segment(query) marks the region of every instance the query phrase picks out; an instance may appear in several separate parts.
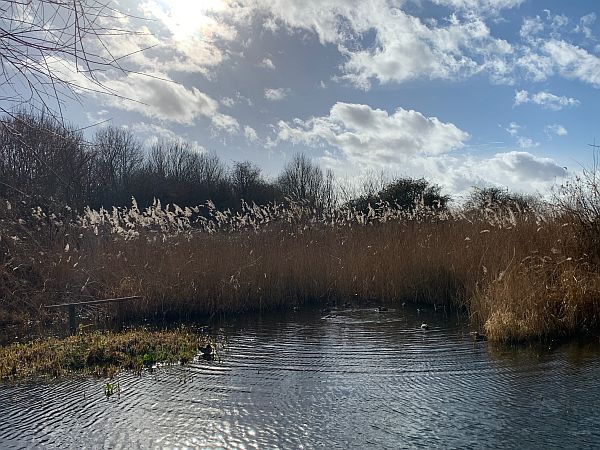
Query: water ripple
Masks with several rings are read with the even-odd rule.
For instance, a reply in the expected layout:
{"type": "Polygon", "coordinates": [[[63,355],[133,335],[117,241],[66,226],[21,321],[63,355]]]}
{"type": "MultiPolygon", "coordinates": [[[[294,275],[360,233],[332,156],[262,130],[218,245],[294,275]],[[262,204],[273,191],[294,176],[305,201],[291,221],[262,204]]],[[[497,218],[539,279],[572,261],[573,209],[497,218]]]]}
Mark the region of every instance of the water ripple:
{"type": "Polygon", "coordinates": [[[333,311],[324,315],[313,311],[285,317],[263,317],[230,324],[223,323],[218,335],[224,343],[215,361],[198,360],[186,367],[168,366],[139,377],[132,374],[119,375],[120,395],[106,399],[102,380],[75,380],[0,386],[0,448],[208,448],[437,448],[460,447],[495,448],[594,447],[600,439],[596,424],[600,422],[600,413],[595,406],[600,398],[600,366],[597,347],[571,345],[548,352],[533,348],[500,348],[469,340],[468,329],[456,319],[432,312],[401,308],[383,312],[372,309],[333,311]],[[427,332],[419,328],[423,320],[429,324],[427,332]]]}

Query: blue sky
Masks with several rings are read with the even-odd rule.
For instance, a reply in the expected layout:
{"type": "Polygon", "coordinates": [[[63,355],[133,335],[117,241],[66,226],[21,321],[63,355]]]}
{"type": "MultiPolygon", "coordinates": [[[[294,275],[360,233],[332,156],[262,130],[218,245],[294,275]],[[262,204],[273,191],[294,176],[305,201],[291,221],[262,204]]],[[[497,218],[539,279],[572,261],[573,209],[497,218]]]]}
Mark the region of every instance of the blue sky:
{"type": "MultiPolygon", "coordinates": [[[[126,55],[152,44],[154,48],[121,60],[122,65],[143,75],[107,72],[100,76],[105,86],[139,103],[84,91],[81,103],[67,103],[66,117],[81,126],[109,119],[113,125],[129,127],[149,144],[162,138],[181,138],[193,142],[198,151],[215,151],[224,161],[251,160],[263,167],[267,175],[274,175],[294,152],[302,151],[343,178],[356,179],[374,172],[426,177],[458,195],[473,186],[497,185],[528,192],[546,192],[591,162],[590,146],[596,136],[600,81],[600,21],[597,1],[529,0],[244,0],[119,0],[118,9],[145,19],[121,17],[122,27],[149,32],[151,36],[107,39],[114,55],[126,55]]],[[[85,86],[86,82],[69,61],[56,61],[56,68],[85,86]]]]}

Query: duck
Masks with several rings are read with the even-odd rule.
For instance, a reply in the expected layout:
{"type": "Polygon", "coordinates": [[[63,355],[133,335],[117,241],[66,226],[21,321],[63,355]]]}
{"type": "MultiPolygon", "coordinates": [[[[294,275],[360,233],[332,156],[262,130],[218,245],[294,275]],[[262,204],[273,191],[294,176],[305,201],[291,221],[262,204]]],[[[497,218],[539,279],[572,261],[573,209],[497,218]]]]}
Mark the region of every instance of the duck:
{"type": "Polygon", "coordinates": [[[482,334],[477,331],[475,331],[469,333],[471,337],[474,341],[483,341],[487,339],[486,335],[482,334]]]}
{"type": "Polygon", "coordinates": [[[423,330],[427,330],[429,329],[429,325],[427,323],[423,322],[420,327],[423,330]]]}
{"type": "Polygon", "coordinates": [[[378,307],[377,311],[380,312],[387,312],[388,310],[388,308],[384,306],[379,306],[381,307],[378,307]]]}
{"type": "Polygon", "coordinates": [[[205,347],[201,347],[200,350],[202,354],[202,357],[206,359],[212,359],[213,357],[213,349],[210,343],[207,343],[205,347]]]}

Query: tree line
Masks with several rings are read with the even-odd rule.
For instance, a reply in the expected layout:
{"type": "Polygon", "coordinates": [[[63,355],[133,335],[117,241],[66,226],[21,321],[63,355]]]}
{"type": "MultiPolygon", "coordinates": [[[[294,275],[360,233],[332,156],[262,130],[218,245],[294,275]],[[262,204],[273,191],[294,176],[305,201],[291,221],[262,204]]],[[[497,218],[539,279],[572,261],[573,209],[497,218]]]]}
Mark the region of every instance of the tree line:
{"type": "Polygon", "coordinates": [[[88,206],[94,208],[130,205],[133,196],[141,206],[151,204],[156,197],[164,203],[175,203],[181,206],[200,205],[210,200],[219,208],[238,209],[243,201],[261,204],[291,200],[304,202],[313,208],[324,209],[333,206],[335,199],[332,173],[323,170],[303,154],[296,154],[274,180],[267,180],[259,167],[249,161],[238,161],[227,167],[215,153],[198,151],[184,140],[160,140],[146,149],[129,129],[110,126],[98,130],[90,141],[86,140],[83,133],[70,125],[66,125],[45,114],[19,112],[5,118],[0,127],[0,197],[29,199],[27,203],[44,206],[65,205],[78,209],[88,206]]]}
{"type": "MultiPolygon", "coordinates": [[[[81,131],[42,113],[17,112],[1,121],[0,132],[0,197],[8,199],[21,198],[29,204],[43,207],[68,206],[79,210],[86,206],[107,208],[130,205],[133,196],[141,207],[151,204],[155,198],[182,206],[200,205],[210,200],[220,209],[239,209],[243,201],[259,204],[274,202],[299,201],[319,211],[344,204],[363,211],[381,202],[406,209],[414,208],[418,204],[433,208],[445,209],[452,198],[442,193],[441,187],[424,179],[399,178],[383,183],[376,189],[372,185],[363,187],[361,194],[352,197],[341,195],[332,173],[322,169],[302,153],[294,155],[275,179],[267,179],[258,166],[248,161],[238,161],[229,166],[223,163],[215,153],[199,152],[183,140],[161,140],[146,149],[129,129],[110,126],[98,130],[89,142],[81,131]]],[[[498,188],[474,189],[467,203],[474,208],[514,204],[523,207],[530,199],[498,188]]]]}

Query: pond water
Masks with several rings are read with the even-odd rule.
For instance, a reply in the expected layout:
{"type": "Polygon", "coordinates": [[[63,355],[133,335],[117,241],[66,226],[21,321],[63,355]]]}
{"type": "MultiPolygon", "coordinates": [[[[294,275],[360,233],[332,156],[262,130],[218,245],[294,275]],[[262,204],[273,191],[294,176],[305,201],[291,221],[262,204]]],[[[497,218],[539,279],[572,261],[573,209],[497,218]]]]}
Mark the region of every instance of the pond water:
{"type": "Polygon", "coordinates": [[[104,380],[88,379],[0,386],[0,448],[297,448],[581,448],[600,446],[600,348],[594,344],[571,344],[551,349],[546,347],[510,348],[470,340],[465,320],[436,311],[400,308],[384,312],[368,309],[337,311],[327,314],[313,311],[241,318],[221,325],[216,332],[223,346],[216,361],[200,360],[186,367],[170,366],[140,377],[127,373],[119,376],[120,395],[104,396],[104,380]],[[429,323],[429,330],[420,330],[422,321],[429,323]]]}

